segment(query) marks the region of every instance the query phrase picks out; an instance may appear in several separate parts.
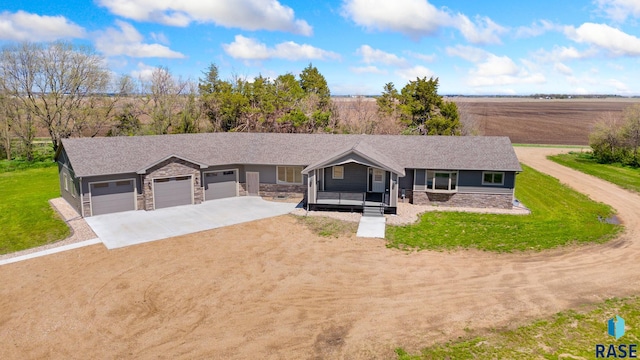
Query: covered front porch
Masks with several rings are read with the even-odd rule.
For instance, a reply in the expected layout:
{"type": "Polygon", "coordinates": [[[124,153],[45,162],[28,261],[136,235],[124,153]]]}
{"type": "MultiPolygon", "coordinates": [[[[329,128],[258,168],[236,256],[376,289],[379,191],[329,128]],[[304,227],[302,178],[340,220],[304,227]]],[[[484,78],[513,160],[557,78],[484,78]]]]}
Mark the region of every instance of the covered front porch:
{"type": "Polygon", "coordinates": [[[397,180],[400,174],[404,175],[404,169],[388,165],[389,161],[384,161],[384,156],[370,151],[366,153],[356,147],[350,149],[324,161],[310,166],[302,171],[308,175],[309,181],[308,185],[307,208],[311,210],[323,210],[361,212],[375,214],[396,213],[398,193],[397,180]]]}

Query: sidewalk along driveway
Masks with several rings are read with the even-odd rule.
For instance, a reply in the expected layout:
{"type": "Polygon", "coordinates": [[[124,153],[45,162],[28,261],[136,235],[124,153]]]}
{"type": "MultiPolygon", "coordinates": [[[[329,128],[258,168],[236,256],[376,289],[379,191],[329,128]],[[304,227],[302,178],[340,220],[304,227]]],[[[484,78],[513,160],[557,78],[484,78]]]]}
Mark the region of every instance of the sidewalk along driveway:
{"type": "Polygon", "coordinates": [[[244,196],[210,201],[201,204],[180,206],[149,211],[131,211],[101,215],[86,218],[87,222],[108,249],[113,249],[221,227],[286,214],[294,210],[297,204],[266,201],[259,197],[244,196]]]}

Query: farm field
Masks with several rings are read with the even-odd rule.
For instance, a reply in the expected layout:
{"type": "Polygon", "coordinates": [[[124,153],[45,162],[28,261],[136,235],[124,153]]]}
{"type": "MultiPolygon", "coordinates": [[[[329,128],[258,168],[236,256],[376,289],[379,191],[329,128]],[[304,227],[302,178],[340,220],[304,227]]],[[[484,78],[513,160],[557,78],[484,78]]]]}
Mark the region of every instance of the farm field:
{"type": "Polygon", "coordinates": [[[531,144],[588,145],[590,132],[594,123],[609,113],[620,114],[623,109],[629,106],[640,103],[640,99],[626,98],[578,99],[533,99],[511,98],[474,98],[452,97],[447,99],[454,101],[458,104],[461,113],[472,118],[483,135],[492,136],[509,136],[512,143],[531,144]]]}
{"type": "Polygon", "coordinates": [[[412,354],[429,345],[465,336],[469,328],[479,335],[497,328],[514,328],[583,304],[598,303],[608,298],[634,295],[640,283],[640,245],[636,240],[640,233],[640,197],[606,182],[588,177],[547,160],[545,156],[561,150],[544,148],[516,148],[519,157],[525,163],[550,174],[597,200],[612,204],[627,229],[621,237],[608,243],[558,249],[537,253],[497,254],[473,250],[440,252],[408,252],[386,248],[384,240],[317,236],[290,215],[109,251],[97,245],[0,267],[0,359],[50,358],[80,358],[88,353],[97,358],[226,358],[249,359],[311,358],[392,359],[398,346],[412,354]]]}

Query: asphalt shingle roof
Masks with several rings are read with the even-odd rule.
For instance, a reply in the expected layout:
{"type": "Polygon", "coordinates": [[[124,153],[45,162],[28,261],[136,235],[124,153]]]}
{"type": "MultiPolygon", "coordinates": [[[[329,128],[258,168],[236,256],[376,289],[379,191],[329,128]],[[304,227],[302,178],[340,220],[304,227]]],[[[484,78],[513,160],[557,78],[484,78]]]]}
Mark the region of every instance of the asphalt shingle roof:
{"type": "Polygon", "coordinates": [[[407,136],[403,135],[349,135],[315,134],[249,133],[202,133],[152,136],[77,138],[62,139],[62,143],[76,175],[80,177],[126,173],[134,173],[144,167],[173,155],[211,166],[233,164],[296,165],[306,166],[327,160],[332,154],[352,148],[365,153],[369,148],[373,158],[377,158],[393,168],[410,168],[456,170],[522,171],[508,137],[407,136]]]}

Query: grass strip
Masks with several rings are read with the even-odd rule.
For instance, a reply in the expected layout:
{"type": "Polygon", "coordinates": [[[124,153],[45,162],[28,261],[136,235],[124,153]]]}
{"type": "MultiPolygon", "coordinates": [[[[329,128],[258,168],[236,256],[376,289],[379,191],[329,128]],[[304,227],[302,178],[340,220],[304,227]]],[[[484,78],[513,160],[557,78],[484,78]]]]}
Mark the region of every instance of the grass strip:
{"type": "Polygon", "coordinates": [[[569,152],[571,153],[549,156],[548,158],[557,163],[596,177],[615,184],[623,188],[640,193],[640,168],[634,168],[617,164],[600,164],[592,156],[590,152],[585,153],[577,152],[569,152]]]}
{"type": "Polygon", "coordinates": [[[632,297],[624,299],[613,298],[595,306],[586,307],[580,311],[571,310],[559,313],[549,318],[536,321],[531,324],[512,330],[493,330],[483,336],[474,336],[428,347],[422,350],[420,354],[410,354],[401,348],[395,349],[399,360],[456,359],[588,359],[595,358],[596,345],[601,344],[605,346],[624,344],[640,344],[640,327],[631,325],[640,323],[640,297],[632,297]],[[622,316],[627,325],[625,335],[617,340],[607,334],[607,321],[616,315],[622,316]]]}
{"type": "Polygon", "coordinates": [[[601,243],[610,240],[621,230],[622,226],[609,224],[600,220],[608,218],[614,214],[613,209],[608,205],[596,202],[564,185],[554,178],[522,165],[524,171],[517,176],[516,185],[516,197],[531,210],[531,215],[505,215],[451,212],[428,212],[423,214],[418,223],[404,226],[387,226],[387,247],[411,250],[445,250],[474,248],[488,251],[507,252],[532,250],[536,251],[574,244],[593,243],[601,243]]]}

